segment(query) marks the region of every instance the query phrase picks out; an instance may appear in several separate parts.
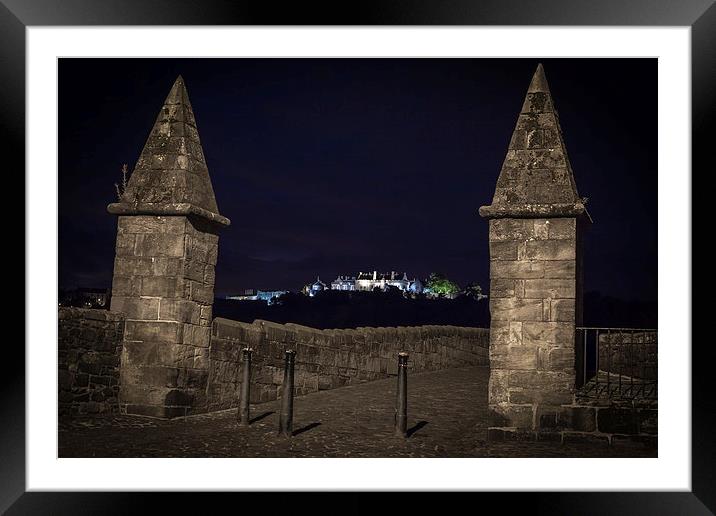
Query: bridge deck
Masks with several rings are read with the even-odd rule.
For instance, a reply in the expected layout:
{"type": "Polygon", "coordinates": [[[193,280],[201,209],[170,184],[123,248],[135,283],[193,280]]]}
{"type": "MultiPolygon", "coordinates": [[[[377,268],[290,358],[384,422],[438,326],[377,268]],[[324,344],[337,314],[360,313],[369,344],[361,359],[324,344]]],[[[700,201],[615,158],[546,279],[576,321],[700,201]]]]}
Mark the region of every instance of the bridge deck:
{"type": "Polygon", "coordinates": [[[252,406],[253,425],[241,429],[236,422],[236,409],[168,421],[128,416],[86,416],[61,419],[59,429],[59,457],[489,457],[540,457],[655,456],[656,452],[635,443],[609,447],[599,443],[562,445],[550,442],[485,442],[488,421],[487,390],[489,371],[488,367],[469,367],[410,375],[408,382],[408,426],[410,437],[404,440],[393,436],[392,427],[394,406],[395,378],[319,392],[296,398],[294,404],[294,438],[288,439],[276,436],[279,406],[277,401],[252,406]]]}

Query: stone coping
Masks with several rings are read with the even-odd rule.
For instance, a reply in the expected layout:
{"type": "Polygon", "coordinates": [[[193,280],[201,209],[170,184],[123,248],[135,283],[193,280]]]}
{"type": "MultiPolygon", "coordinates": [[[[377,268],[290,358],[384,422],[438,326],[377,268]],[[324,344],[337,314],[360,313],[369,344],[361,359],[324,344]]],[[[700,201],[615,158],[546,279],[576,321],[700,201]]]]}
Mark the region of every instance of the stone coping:
{"type": "Polygon", "coordinates": [[[541,218],[564,217],[578,217],[583,216],[591,222],[592,220],[583,203],[562,203],[560,204],[531,204],[509,205],[495,205],[483,206],[479,208],[479,213],[481,217],[489,219],[498,218],[541,218]]]}
{"type": "Polygon", "coordinates": [[[221,317],[215,317],[212,322],[239,327],[252,326],[277,327],[295,329],[324,333],[358,332],[368,330],[390,330],[413,329],[419,328],[422,329],[431,329],[472,330],[481,332],[485,331],[489,331],[489,328],[447,325],[430,325],[408,326],[397,326],[379,327],[377,326],[349,328],[331,328],[323,329],[315,328],[294,323],[281,323],[260,319],[256,319],[250,323],[242,321],[238,321],[221,317]]]}
{"type": "Polygon", "coordinates": [[[115,215],[155,215],[160,216],[195,215],[216,223],[223,226],[230,226],[230,220],[223,216],[189,203],[144,203],[132,204],[120,202],[109,204],[107,208],[108,212],[115,215]]]}

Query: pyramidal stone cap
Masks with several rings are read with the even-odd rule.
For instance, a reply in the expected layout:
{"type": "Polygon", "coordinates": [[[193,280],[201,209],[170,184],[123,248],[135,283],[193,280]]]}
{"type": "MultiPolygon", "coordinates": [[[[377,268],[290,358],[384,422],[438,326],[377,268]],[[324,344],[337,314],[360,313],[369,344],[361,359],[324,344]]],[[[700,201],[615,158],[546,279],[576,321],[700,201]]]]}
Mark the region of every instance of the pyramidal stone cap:
{"type": "Polygon", "coordinates": [[[487,218],[528,218],[589,216],[585,207],[585,201],[579,196],[564,142],[558,116],[550,91],[542,64],[539,64],[533,76],[520,112],[499,176],[491,205],[479,208],[480,216],[487,218]]]}
{"type": "Polygon", "coordinates": [[[219,213],[203,150],[201,145],[194,115],[183,78],[179,76],[174,83],[164,103],[132,173],[120,201],[108,206],[108,212],[117,215],[195,215],[227,227],[231,221],[219,213]]]}

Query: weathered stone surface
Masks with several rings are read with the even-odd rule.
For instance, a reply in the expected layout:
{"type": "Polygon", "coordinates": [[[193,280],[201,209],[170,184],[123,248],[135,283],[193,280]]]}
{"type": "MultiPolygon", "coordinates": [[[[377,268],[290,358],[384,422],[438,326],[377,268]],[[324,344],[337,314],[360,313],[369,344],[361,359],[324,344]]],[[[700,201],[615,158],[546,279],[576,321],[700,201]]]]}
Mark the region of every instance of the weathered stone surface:
{"type": "Polygon", "coordinates": [[[515,297],[515,281],[511,279],[495,279],[491,281],[490,292],[490,297],[504,298],[515,297]]]}
{"type": "Polygon", "coordinates": [[[552,347],[559,346],[573,349],[574,345],[574,324],[555,322],[539,322],[527,321],[522,324],[522,336],[524,344],[548,346],[552,347]]]}
{"type": "Polygon", "coordinates": [[[119,368],[119,358],[122,351],[122,341],[124,330],[124,313],[99,310],[61,307],[58,312],[58,392],[59,414],[113,413],[119,410],[117,396],[120,373],[119,368]]]}
{"type": "Polygon", "coordinates": [[[568,239],[572,240],[576,239],[576,231],[577,223],[576,218],[570,217],[565,218],[554,218],[549,221],[548,230],[548,238],[553,239],[568,239]]]}
{"type": "Polygon", "coordinates": [[[575,299],[552,299],[548,301],[550,306],[549,317],[545,320],[559,322],[575,322],[575,299]]]}
{"type": "Polygon", "coordinates": [[[529,260],[576,260],[576,246],[574,240],[535,240],[526,242],[525,254],[525,258],[529,260]]]}
{"type": "Polygon", "coordinates": [[[491,281],[495,279],[517,279],[540,278],[544,277],[545,266],[545,262],[541,261],[527,260],[490,260],[490,275],[491,281]]]}
{"type": "Polygon", "coordinates": [[[496,425],[503,425],[507,422],[511,422],[516,429],[534,429],[534,406],[530,404],[518,404],[511,402],[507,404],[498,404],[490,403],[490,408],[493,412],[493,417],[496,425]]]}
{"type": "Polygon", "coordinates": [[[531,219],[518,219],[506,218],[504,219],[493,219],[489,221],[489,241],[492,242],[513,240],[514,241],[524,241],[534,236],[535,226],[531,219]]]}
{"type": "Polygon", "coordinates": [[[571,430],[585,432],[592,432],[596,430],[596,407],[564,406],[559,413],[558,418],[558,424],[563,427],[571,430]]]}
{"type": "Polygon", "coordinates": [[[491,260],[516,260],[517,258],[518,242],[514,241],[500,241],[496,240],[490,242],[490,256],[491,260]]]}
{"type": "Polygon", "coordinates": [[[635,409],[627,408],[610,407],[608,408],[602,408],[597,411],[597,427],[600,432],[607,433],[630,434],[634,434],[638,433],[639,421],[639,414],[635,409]]]}
{"type": "Polygon", "coordinates": [[[526,279],[524,282],[524,298],[561,298],[574,299],[576,286],[574,280],[566,279],[526,279]]]}
{"type": "Polygon", "coordinates": [[[542,321],[542,300],[538,299],[534,300],[530,299],[506,298],[490,299],[491,314],[492,320],[499,321],[503,320],[512,321],[542,321]]]}
{"type": "Polygon", "coordinates": [[[157,320],[159,313],[159,298],[145,297],[118,297],[112,299],[113,306],[114,310],[125,314],[130,319],[157,320]]]}
{"type": "Polygon", "coordinates": [[[576,278],[576,264],[575,260],[552,260],[543,262],[544,272],[544,278],[555,279],[572,279],[576,278]]]}
{"type": "Polygon", "coordinates": [[[497,216],[508,217],[526,213],[543,214],[549,217],[565,211],[557,209],[557,204],[564,207],[573,206],[575,212],[583,209],[582,200],[578,193],[562,136],[558,118],[541,63],[534,75],[524,101],[498,180],[491,206],[481,207],[481,213],[485,216],[497,216]]]}
{"type": "Polygon", "coordinates": [[[128,320],[125,325],[125,341],[140,341],[163,342],[170,344],[181,342],[183,331],[183,325],[175,321],[154,321],[128,320]]]}
{"type": "Polygon", "coordinates": [[[521,346],[507,346],[495,351],[491,350],[490,355],[490,366],[498,369],[523,370],[531,370],[537,367],[537,348],[521,346]]]}
{"type": "Polygon", "coordinates": [[[184,83],[183,79],[179,76],[166,99],[128,183],[127,188],[119,204],[133,205],[146,204],[177,204],[186,203],[217,214],[218,210],[206,163],[196,127],[196,122],[184,83]]]}

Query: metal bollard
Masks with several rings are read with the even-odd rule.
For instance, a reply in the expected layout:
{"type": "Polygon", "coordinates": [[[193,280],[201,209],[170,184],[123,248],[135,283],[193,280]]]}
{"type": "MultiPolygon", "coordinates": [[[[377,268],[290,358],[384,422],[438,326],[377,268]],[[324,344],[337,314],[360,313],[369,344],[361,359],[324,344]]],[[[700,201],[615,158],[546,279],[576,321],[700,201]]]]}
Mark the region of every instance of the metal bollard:
{"type": "Polygon", "coordinates": [[[398,354],[398,376],[397,395],[395,417],[395,434],[402,437],[406,437],[407,433],[407,377],[408,353],[402,352],[398,354]]]}
{"type": "Polygon", "coordinates": [[[239,403],[239,411],[238,413],[240,426],[249,426],[250,422],[250,407],[249,405],[250,397],[251,363],[252,349],[250,348],[243,348],[242,353],[243,372],[239,403]]]}
{"type": "Polygon", "coordinates": [[[288,349],[285,353],[285,363],[281,409],[279,423],[279,434],[288,437],[292,436],[293,404],[294,371],[295,357],[295,351],[288,349]]]}

